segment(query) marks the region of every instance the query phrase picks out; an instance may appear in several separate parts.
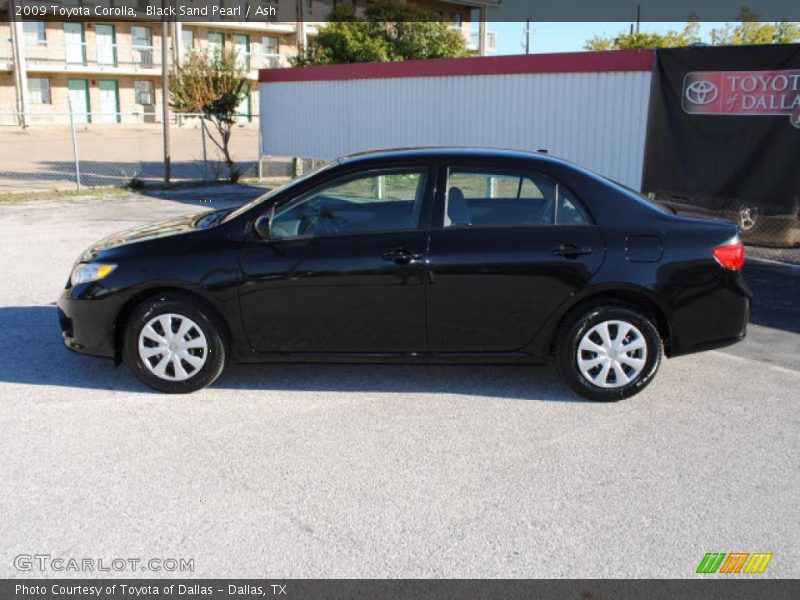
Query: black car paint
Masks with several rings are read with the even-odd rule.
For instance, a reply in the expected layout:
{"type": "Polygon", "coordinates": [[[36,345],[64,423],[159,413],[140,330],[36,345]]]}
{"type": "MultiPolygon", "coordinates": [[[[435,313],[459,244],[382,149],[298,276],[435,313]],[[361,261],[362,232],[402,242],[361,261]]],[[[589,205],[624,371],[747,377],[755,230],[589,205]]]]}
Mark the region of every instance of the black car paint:
{"type": "Polygon", "coordinates": [[[579,303],[599,297],[625,299],[654,313],[669,356],[730,344],[744,337],[752,297],[740,273],[723,269],[713,258],[712,249],[738,235],[735,225],[672,214],[581,168],[551,157],[512,151],[443,148],[388,151],[350,157],[226,219],[213,216],[181,218],[137,228],[101,240],[79,259],[120,264],[105,280],[65,288],[59,301],[61,324],[66,346],[81,352],[120,359],[119,350],[126,317],[143,297],[168,289],[186,290],[206,300],[226,323],[233,359],[242,362],[283,361],[407,361],[546,362],[560,321],[579,303]],[[428,168],[427,186],[418,230],[266,241],[254,233],[253,222],[279,204],[334,178],[366,170],[399,166],[428,168]],[[443,228],[446,169],[453,166],[529,170],[546,174],[565,184],[591,214],[593,225],[443,228]],[[559,255],[565,248],[589,252],[559,255]],[[197,226],[210,220],[220,224],[204,228],[197,226]]]}

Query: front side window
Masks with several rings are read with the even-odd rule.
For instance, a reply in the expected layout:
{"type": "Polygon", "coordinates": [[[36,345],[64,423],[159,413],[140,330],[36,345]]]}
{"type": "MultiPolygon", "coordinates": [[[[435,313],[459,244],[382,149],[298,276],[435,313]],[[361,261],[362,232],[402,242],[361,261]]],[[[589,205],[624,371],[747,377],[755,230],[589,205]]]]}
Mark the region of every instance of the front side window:
{"type": "Polygon", "coordinates": [[[425,190],[425,169],[403,169],[399,170],[376,171],[356,176],[349,176],[332,182],[278,208],[275,212],[271,227],[271,237],[276,238],[361,233],[414,229],[418,226],[420,210],[425,190]]]}
{"type": "Polygon", "coordinates": [[[450,169],[443,222],[445,227],[549,225],[560,224],[590,224],[588,216],[578,201],[568,189],[554,179],[544,174],[501,172],[465,169],[450,169]]]}

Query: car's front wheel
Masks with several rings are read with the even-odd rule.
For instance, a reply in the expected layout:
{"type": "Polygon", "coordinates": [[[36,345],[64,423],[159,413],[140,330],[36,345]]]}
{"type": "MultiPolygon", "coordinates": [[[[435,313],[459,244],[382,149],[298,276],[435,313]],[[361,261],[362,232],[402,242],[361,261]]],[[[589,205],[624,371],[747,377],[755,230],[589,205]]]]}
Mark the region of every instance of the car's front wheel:
{"type": "Polygon", "coordinates": [[[662,353],[662,341],[659,333],[651,319],[639,310],[627,307],[610,305],[598,305],[579,312],[568,318],[562,327],[556,345],[556,362],[565,381],[578,393],[590,399],[600,401],[613,401],[627,398],[641,391],[651,382],[659,367],[662,353]]]}
{"type": "Polygon", "coordinates": [[[225,365],[226,355],[226,346],[222,327],[213,311],[202,302],[192,296],[178,293],[165,293],[146,300],[131,313],[127,323],[124,342],[124,358],[136,376],[145,384],[160,391],[171,393],[189,393],[210,385],[219,377],[225,365]]]}

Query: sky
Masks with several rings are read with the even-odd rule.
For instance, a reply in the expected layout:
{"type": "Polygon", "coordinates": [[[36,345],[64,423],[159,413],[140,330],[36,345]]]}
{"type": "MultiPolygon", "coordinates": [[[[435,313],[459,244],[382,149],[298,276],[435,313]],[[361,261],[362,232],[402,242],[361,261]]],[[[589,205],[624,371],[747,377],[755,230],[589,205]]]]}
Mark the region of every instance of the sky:
{"type": "MultiPolygon", "coordinates": [[[[607,37],[614,36],[621,32],[630,31],[630,22],[532,22],[531,53],[546,53],[582,51],[585,41],[597,35],[607,37]]],[[[524,36],[525,23],[515,22],[489,22],[488,30],[497,32],[497,51],[492,55],[519,54],[525,53],[524,36]]],[[[686,22],[643,22],[640,26],[641,32],[665,32],[670,29],[680,31],[686,26],[686,22]]],[[[707,42],[712,29],[722,27],[725,23],[701,22],[701,37],[707,42]]]]}

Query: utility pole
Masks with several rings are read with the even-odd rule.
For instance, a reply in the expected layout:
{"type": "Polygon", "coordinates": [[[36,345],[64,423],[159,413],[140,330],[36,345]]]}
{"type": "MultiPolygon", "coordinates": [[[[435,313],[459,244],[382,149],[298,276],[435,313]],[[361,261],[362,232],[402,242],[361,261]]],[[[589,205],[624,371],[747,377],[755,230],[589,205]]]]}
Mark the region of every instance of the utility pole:
{"type": "MultiPolygon", "coordinates": [[[[163,132],[164,168],[164,184],[169,187],[171,175],[170,139],[169,122],[169,69],[168,65],[169,51],[169,46],[168,42],[169,34],[169,29],[167,17],[162,16],[161,39],[162,82],[162,110],[163,132]]],[[[162,9],[164,6],[164,0],[162,0],[162,9]]]]}
{"type": "Polygon", "coordinates": [[[641,4],[637,4],[636,17],[636,27],[635,29],[637,34],[641,33],[640,32],[641,12],[641,4]]]}
{"type": "Polygon", "coordinates": [[[486,5],[481,5],[479,9],[480,20],[479,27],[478,56],[486,56],[487,28],[486,18],[487,14],[487,10],[486,5]]]}
{"type": "Polygon", "coordinates": [[[529,17],[526,20],[525,37],[526,35],[525,42],[525,53],[526,55],[530,54],[530,42],[531,32],[530,23],[531,21],[529,17]]]}
{"type": "Polygon", "coordinates": [[[173,62],[176,66],[180,66],[183,62],[184,49],[182,39],[182,22],[176,19],[172,24],[171,33],[173,44],[172,54],[173,62]]]}
{"type": "Polygon", "coordinates": [[[304,0],[297,0],[296,11],[298,19],[297,24],[297,32],[296,37],[298,52],[298,56],[302,58],[306,58],[307,32],[305,20],[306,16],[304,13],[304,0]]]}
{"type": "Polygon", "coordinates": [[[26,114],[28,103],[27,78],[27,70],[24,43],[24,34],[21,20],[16,18],[16,3],[12,0],[9,7],[11,15],[10,22],[12,47],[14,63],[14,78],[16,91],[17,117],[17,124],[23,128],[27,128],[26,114]]]}

